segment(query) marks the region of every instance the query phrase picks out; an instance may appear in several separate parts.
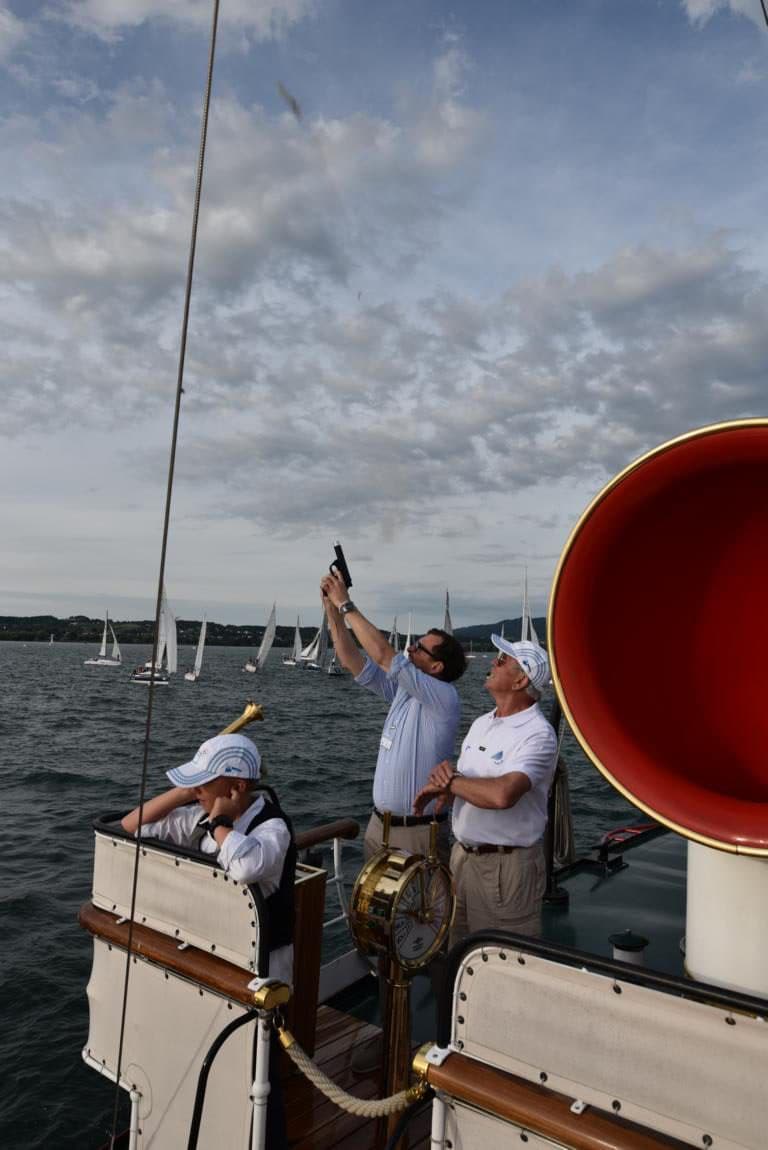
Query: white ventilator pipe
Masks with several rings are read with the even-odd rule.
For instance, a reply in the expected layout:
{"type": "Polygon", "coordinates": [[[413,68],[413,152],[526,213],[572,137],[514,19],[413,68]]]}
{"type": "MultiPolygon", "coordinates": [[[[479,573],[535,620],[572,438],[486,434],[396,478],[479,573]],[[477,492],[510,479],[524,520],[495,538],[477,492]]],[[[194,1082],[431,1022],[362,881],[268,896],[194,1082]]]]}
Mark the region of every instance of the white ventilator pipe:
{"type": "Polygon", "coordinates": [[[768,915],[765,910],[768,903],[768,859],[725,852],[688,841],[686,936],[686,970],[690,976],[725,988],[765,997],[768,993],[768,915]]]}
{"type": "Polygon", "coordinates": [[[256,1055],[255,1076],[250,1092],[253,1110],[251,1150],[266,1150],[266,1125],[268,1098],[271,1089],[269,1079],[270,1047],[272,1030],[272,1012],[259,1012],[256,1039],[256,1055]]]}

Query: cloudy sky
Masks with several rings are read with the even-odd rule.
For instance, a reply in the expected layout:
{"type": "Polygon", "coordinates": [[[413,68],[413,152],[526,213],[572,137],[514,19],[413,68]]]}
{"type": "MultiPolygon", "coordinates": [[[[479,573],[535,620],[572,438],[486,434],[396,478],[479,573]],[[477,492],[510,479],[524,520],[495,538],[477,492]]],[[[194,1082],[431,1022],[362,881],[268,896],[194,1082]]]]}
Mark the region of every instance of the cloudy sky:
{"type": "MultiPolygon", "coordinates": [[[[338,536],[346,547],[359,604],[382,624],[413,609],[420,630],[439,622],[443,589],[450,586],[455,624],[487,622],[519,613],[521,571],[527,565],[534,609],[542,614],[557,558],[576,516],[609,478],[643,450],[701,424],[768,412],[768,42],[759,0],[460,0],[450,5],[434,0],[222,0],[167,566],[168,593],[178,615],[257,624],[277,598],[280,622],[319,620],[317,584],[338,536]]],[[[151,616],[154,605],[212,2],[208,0],[0,0],[0,248],[1,504],[0,614],[151,616]]]]}

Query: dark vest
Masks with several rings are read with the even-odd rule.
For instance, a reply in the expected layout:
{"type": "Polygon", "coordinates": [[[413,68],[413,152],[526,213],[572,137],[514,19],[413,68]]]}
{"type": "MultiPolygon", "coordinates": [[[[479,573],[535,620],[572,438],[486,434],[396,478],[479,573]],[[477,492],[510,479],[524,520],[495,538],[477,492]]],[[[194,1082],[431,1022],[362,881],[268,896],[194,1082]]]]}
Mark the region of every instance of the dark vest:
{"type": "Polygon", "coordinates": [[[290,842],[284,861],[278,888],[268,898],[262,894],[257,884],[250,884],[259,894],[258,902],[265,910],[260,922],[261,934],[259,968],[265,977],[269,973],[268,953],[293,942],[295,912],[294,903],[294,889],[297,854],[292,824],[280,806],[273,792],[269,788],[262,809],[249,823],[244,833],[248,834],[258,826],[271,819],[281,819],[286,825],[290,834],[290,842]]]}

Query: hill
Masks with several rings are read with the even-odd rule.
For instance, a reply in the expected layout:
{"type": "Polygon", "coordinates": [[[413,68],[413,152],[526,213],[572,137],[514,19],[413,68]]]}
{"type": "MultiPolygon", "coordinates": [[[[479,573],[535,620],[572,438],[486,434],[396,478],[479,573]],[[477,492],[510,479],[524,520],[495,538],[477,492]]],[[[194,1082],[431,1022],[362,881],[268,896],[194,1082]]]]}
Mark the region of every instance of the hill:
{"type": "MultiPolygon", "coordinates": [[[[52,634],[56,642],[91,642],[98,645],[101,640],[104,620],[78,615],[62,619],[49,615],[30,617],[0,616],[0,641],[48,642],[52,634]]],[[[210,645],[258,647],[265,628],[259,625],[247,626],[226,625],[208,621],[207,642],[210,645]]],[[[471,642],[479,650],[491,649],[490,635],[500,632],[503,623],[506,636],[511,639],[519,639],[521,621],[518,617],[489,624],[479,624],[455,629],[455,637],[466,646],[471,642]]],[[[111,620],[120,643],[151,644],[153,628],[152,620],[130,621],[111,620]]],[[[178,619],[177,624],[178,641],[180,645],[194,645],[197,641],[201,621],[178,619]]],[[[293,627],[278,626],[274,644],[279,647],[290,647],[293,640],[293,627]]],[[[545,642],[545,620],[537,617],[533,623],[540,639],[545,642]]],[[[302,628],[302,640],[308,644],[317,628],[302,628]]]]}

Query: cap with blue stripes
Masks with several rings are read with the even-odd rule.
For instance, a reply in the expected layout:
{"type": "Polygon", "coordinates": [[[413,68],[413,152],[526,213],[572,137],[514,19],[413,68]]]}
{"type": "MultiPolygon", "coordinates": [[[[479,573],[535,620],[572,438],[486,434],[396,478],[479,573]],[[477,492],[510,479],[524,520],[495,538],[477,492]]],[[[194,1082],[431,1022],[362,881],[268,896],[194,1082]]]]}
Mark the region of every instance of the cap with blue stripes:
{"type": "Polygon", "coordinates": [[[516,660],[527,676],[532,686],[539,690],[543,690],[550,682],[550,673],[548,657],[545,649],[538,645],[528,641],[513,642],[493,633],[491,639],[492,644],[500,651],[516,660]]]}
{"type": "Polygon", "coordinates": [[[254,779],[260,778],[261,758],[256,744],[246,736],[238,734],[217,735],[202,744],[191,761],[167,771],[167,776],[175,785],[187,787],[202,785],[219,777],[254,779]]]}

